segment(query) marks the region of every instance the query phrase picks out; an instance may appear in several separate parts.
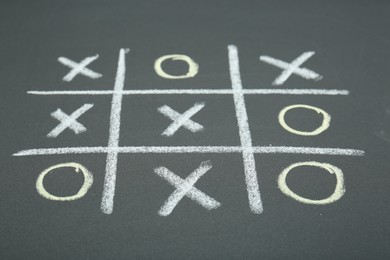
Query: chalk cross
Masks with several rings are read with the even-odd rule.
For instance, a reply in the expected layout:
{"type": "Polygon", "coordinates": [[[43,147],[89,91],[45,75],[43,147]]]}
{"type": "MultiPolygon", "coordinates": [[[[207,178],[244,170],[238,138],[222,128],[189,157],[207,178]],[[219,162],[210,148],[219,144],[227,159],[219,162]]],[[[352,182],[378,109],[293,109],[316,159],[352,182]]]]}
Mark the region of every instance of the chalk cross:
{"type": "Polygon", "coordinates": [[[72,113],[70,116],[66,114],[60,109],[59,108],[55,111],[51,113],[51,116],[61,122],[60,123],[57,127],[55,127],[49,134],[48,132],[47,137],[51,138],[55,138],[66,129],[68,128],[72,130],[75,134],[79,134],[86,131],[86,128],[80,123],[75,120],[78,118],[87,111],[93,107],[93,104],[84,104],[84,105],[72,113]]]}
{"type": "Polygon", "coordinates": [[[68,67],[71,68],[71,69],[68,74],[66,74],[63,78],[64,81],[70,82],[76,75],[80,74],[88,77],[94,79],[101,78],[102,74],[95,72],[90,69],[89,69],[85,66],[87,66],[99,57],[98,53],[94,56],[88,57],[84,59],[80,62],[78,63],[71,60],[65,57],[59,57],[58,60],[59,62],[68,67]]]}
{"type": "Polygon", "coordinates": [[[312,51],[302,53],[298,58],[297,58],[290,63],[285,62],[281,60],[276,59],[269,56],[260,56],[260,60],[264,62],[275,66],[284,70],[274,81],[271,85],[281,85],[293,74],[298,75],[306,79],[310,79],[318,81],[322,79],[322,76],[315,72],[306,68],[299,67],[312,56],[316,53],[312,51]]]}
{"type": "Polygon", "coordinates": [[[193,106],[182,114],[181,114],[174,110],[170,107],[166,105],[158,108],[159,112],[174,121],[163,131],[162,135],[167,136],[171,136],[182,126],[187,129],[194,133],[199,131],[203,131],[204,127],[198,123],[197,123],[190,119],[193,115],[200,111],[206,104],[202,102],[193,104],[193,106]]]}
{"type": "Polygon", "coordinates": [[[212,168],[211,161],[203,161],[198,168],[194,171],[184,180],[166,168],[164,167],[159,167],[154,169],[155,173],[166,180],[172,185],[176,187],[176,189],[168,198],[160,209],[158,214],[162,216],[167,216],[171,214],[171,213],[184,196],[186,196],[193,200],[205,208],[209,210],[217,208],[221,205],[219,202],[194,187],[194,185],[202,175],[203,175],[212,168]]]}

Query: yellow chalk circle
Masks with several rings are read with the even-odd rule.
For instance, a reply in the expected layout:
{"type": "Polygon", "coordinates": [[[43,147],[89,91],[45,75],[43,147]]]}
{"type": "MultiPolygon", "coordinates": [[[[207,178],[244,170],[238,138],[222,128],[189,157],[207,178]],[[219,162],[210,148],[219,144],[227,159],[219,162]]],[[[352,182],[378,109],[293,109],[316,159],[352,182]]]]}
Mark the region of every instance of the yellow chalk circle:
{"type": "Polygon", "coordinates": [[[174,54],[170,55],[166,55],[161,57],[156,60],[154,64],[154,68],[157,74],[162,77],[164,78],[171,79],[181,79],[194,77],[198,72],[198,68],[199,68],[198,64],[188,56],[179,54],[174,54]],[[189,68],[187,74],[183,75],[171,75],[167,73],[162,69],[161,65],[166,59],[176,60],[180,60],[186,62],[189,66],[189,68]]]}
{"type": "Polygon", "coordinates": [[[300,202],[307,204],[313,204],[320,205],[329,204],[334,202],[338,200],[344,195],[345,191],[344,183],[344,179],[342,171],[338,168],[330,164],[317,162],[313,161],[309,161],[307,162],[301,162],[293,164],[284,169],[281,173],[278,178],[278,185],[280,190],[286,195],[300,202]],[[300,166],[310,166],[322,168],[326,170],[331,174],[335,174],[337,180],[335,189],[332,195],[327,198],[319,200],[313,200],[305,198],[296,194],[287,186],[286,181],[287,174],[294,168],[300,166]]]}
{"type": "Polygon", "coordinates": [[[284,108],[280,111],[278,118],[280,124],[283,128],[292,133],[299,135],[308,136],[312,136],[317,135],[321,133],[327,129],[329,128],[331,118],[329,114],[325,111],[317,107],[312,106],[308,105],[298,104],[294,104],[296,105],[291,105],[284,108]],[[284,119],[286,112],[295,108],[304,108],[313,110],[317,112],[318,113],[323,115],[323,119],[322,124],[318,128],[313,131],[309,132],[296,130],[288,126],[284,119]]]}
{"type": "Polygon", "coordinates": [[[36,184],[36,188],[39,194],[43,197],[50,200],[61,201],[70,201],[79,199],[83,197],[91,186],[93,182],[93,177],[91,173],[82,165],[78,163],[71,162],[69,163],[64,163],[55,165],[44,170],[38,177],[36,184]],[[81,171],[84,176],[84,180],[83,184],[78,193],[72,196],[68,196],[62,197],[56,196],[49,193],[47,191],[43,185],[43,181],[46,175],[53,170],[61,168],[67,168],[65,167],[74,168],[76,172],[81,171]]]}

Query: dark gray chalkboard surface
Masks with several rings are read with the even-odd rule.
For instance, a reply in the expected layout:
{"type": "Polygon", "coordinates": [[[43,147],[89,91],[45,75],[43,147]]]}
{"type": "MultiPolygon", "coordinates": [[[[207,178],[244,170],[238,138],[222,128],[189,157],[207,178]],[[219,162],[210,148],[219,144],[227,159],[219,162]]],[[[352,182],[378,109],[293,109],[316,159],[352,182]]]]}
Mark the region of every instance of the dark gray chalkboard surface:
{"type": "Polygon", "coordinates": [[[0,259],[347,259],[390,259],[390,80],[390,3],[385,1],[129,1],[51,1],[2,1],[0,5],[0,78],[1,97],[0,202],[0,259]]]}

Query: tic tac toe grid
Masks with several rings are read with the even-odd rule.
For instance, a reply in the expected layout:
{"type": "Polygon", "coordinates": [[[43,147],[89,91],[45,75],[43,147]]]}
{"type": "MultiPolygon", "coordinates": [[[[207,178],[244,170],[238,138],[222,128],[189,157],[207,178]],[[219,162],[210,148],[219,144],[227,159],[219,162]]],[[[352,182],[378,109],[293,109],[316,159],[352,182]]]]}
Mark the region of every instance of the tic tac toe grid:
{"type": "Polygon", "coordinates": [[[286,95],[348,95],[350,91],[333,89],[328,90],[322,89],[244,89],[241,82],[238,51],[236,46],[228,45],[229,68],[231,83],[231,89],[168,89],[124,90],[126,67],[125,58],[130,49],[120,49],[115,82],[113,90],[61,91],[29,91],[28,94],[39,95],[112,95],[108,145],[104,147],[66,147],[22,150],[12,155],[17,156],[29,156],[63,154],[107,154],[104,187],[101,205],[101,210],[107,214],[111,214],[113,210],[116,180],[118,154],[123,153],[167,153],[241,153],[243,158],[244,171],[250,209],[254,214],[260,214],[263,210],[258,177],[256,169],[254,154],[275,154],[279,153],[357,156],[363,156],[365,151],[353,149],[279,146],[253,146],[245,103],[245,95],[265,95],[269,94],[286,95]],[[120,134],[122,101],[123,95],[233,95],[240,141],[241,146],[119,146],[120,134]]]}

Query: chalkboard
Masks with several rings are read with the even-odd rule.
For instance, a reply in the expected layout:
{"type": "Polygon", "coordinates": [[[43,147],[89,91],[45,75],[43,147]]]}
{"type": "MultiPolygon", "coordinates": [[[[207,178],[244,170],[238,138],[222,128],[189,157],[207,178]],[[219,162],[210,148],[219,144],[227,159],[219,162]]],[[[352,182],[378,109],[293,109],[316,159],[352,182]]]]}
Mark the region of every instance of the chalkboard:
{"type": "Polygon", "coordinates": [[[3,1],[0,5],[0,74],[1,100],[0,259],[389,259],[390,167],[390,97],[389,82],[390,62],[389,3],[385,1],[129,1],[52,1],[3,1]]]}

